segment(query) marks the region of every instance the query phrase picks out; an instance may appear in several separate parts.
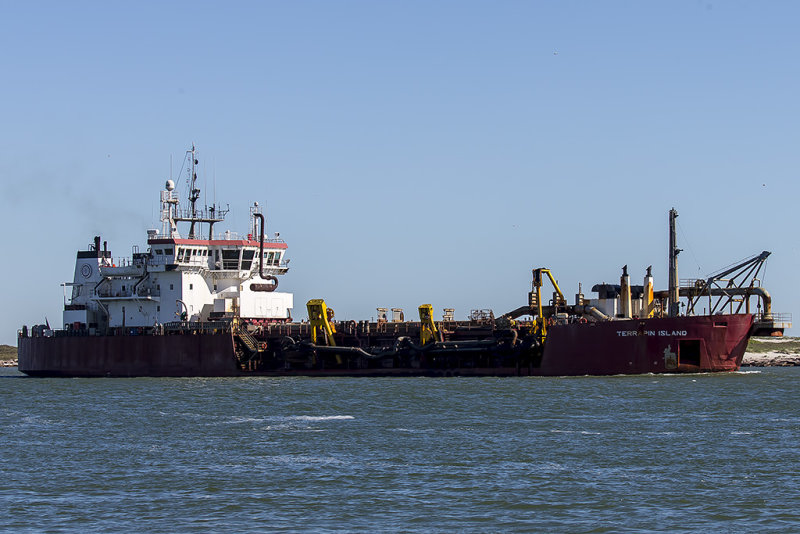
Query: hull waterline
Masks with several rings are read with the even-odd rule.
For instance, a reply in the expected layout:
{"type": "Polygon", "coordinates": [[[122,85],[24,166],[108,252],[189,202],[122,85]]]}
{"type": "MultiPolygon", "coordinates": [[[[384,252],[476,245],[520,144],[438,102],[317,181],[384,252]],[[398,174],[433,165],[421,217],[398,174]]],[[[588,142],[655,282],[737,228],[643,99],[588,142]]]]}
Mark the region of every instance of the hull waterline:
{"type": "Polygon", "coordinates": [[[729,315],[683,317],[568,324],[550,327],[544,349],[500,357],[488,350],[480,357],[471,353],[455,351],[445,360],[424,359],[385,359],[376,366],[350,364],[312,364],[282,359],[279,353],[271,366],[245,370],[238,362],[234,337],[231,333],[217,334],[114,336],[31,337],[19,339],[19,370],[31,376],[90,377],[116,376],[189,377],[268,376],[557,376],[738,371],[746,347],[753,319],[751,315],[729,315]]]}

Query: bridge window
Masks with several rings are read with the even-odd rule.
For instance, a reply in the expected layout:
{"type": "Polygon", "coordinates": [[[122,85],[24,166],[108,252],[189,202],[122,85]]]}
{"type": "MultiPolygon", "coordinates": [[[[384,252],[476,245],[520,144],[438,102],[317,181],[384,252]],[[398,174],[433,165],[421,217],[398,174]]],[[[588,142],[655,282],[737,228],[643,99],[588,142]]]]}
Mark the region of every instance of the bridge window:
{"type": "Polygon", "coordinates": [[[250,270],[255,252],[254,250],[243,250],[242,257],[242,270],[250,270]]]}
{"type": "Polygon", "coordinates": [[[238,270],[239,266],[239,252],[238,248],[233,250],[222,250],[223,270],[238,270]]]}
{"type": "Polygon", "coordinates": [[[171,248],[165,248],[164,251],[165,255],[172,255],[173,253],[173,249],[171,248]]]}

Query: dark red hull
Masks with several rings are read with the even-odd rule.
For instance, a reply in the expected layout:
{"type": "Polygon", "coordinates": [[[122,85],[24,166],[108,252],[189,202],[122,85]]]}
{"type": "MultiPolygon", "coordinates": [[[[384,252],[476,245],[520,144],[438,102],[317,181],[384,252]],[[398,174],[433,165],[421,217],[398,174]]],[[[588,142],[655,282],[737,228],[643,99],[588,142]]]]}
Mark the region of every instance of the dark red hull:
{"type": "Polygon", "coordinates": [[[30,337],[18,339],[19,371],[32,376],[86,377],[113,376],[162,376],[166,377],[201,376],[236,376],[240,374],[234,355],[232,334],[215,335],[127,336],[30,337]]]}
{"type": "Polygon", "coordinates": [[[549,330],[539,375],[591,375],[733,371],[739,370],[748,342],[753,319],[751,314],[700,316],[584,323],[555,327],[549,330]]]}
{"type": "Polygon", "coordinates": [[[360,368],[312,368],[300,366],[257,371],[242,371],[237,361],[234,338],[230,333],[153,336],[24,337],[19,339],[19,370],[32,376],[93,377],[101,376],[212,377],[263,375],[268,376],[522,376],[532,375],[555,376],[730,371],[738,370],[746,348],[753,319],[751,315],[701,316],[569,324],[550,327],[541,358],[520,358],[515,362],[506,358],[491,365],[425,365],[360,368]]]}

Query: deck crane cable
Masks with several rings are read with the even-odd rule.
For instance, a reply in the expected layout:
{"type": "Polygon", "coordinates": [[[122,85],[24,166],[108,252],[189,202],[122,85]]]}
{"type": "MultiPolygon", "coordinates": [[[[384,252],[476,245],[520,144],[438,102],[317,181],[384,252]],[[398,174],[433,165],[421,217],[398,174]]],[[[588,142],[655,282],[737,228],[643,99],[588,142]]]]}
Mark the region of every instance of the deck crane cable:
{"type": "MultiPolygon", "coordinates": [[[[746,257],[738,261],[733,262],[718,269],[708,274],[706,278],[712,277],[716,277],[718,274],[728,270],[733,267],[752,261],[761,256],[763,253],[759,254],[754,254],[746,257]]],[[[766,262],[766,259],[762,261],[766,262]]]]}
{"type": "Polygon", "coordinates": [[[698,273],[702,272],[702,269],[690,243],[679,221],[676,218],[676,222],[679,229],[684,242],[685,242],[688,249],[694,260],[696,265],[697,265],[698,273]]]}
{"type": "Polygon", "coordinates": [[[184,170],[187,158],[185,156],[183,159],[182,165],[180,170],[177,174],[178,177],[182,176],[183,170],[184,170]]]}

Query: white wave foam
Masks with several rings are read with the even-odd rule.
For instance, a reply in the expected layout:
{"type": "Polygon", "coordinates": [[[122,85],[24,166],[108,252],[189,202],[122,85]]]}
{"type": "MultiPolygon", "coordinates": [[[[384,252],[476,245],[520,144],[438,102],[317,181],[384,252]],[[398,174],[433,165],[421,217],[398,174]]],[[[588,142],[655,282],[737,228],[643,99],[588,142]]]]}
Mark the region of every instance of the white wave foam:
{"type": "Polygon", "coordinates": [[[295,465],[309,464],[328,465],[344,465],[346,462],[338,458],[327,456],[290,455],[277,455],[269,458],[272,462],[277,463],[295,465]]]}
{"type": "Polygon", "coordinates": [[[551,429],[550,432],[553,433],[578,434],[587,435],[600,435],[600,433],[598,432],[572,430],[551,429]]]}
{"type": "Polygon", "coordinates": [[[237,416],[233,416],[228,419],[222,422],[228,424],[251,423],[258,423],[266,421],[262,418],[251,417],[237,416]]]}
{"type": "Polygon", "coordinates": [[[354,416],[346,415],[317,416],[297,415],[299,416],[288,416],[284,419],[290,420],[307,421],[311,421],[315,422],[317,421],[340,420],[351,420],[355,419],[354,416]]]}

